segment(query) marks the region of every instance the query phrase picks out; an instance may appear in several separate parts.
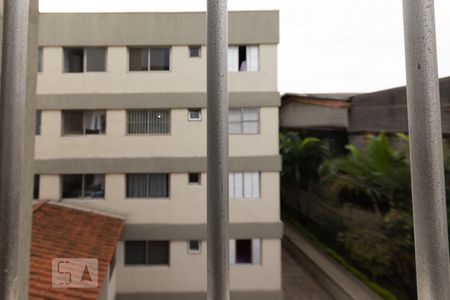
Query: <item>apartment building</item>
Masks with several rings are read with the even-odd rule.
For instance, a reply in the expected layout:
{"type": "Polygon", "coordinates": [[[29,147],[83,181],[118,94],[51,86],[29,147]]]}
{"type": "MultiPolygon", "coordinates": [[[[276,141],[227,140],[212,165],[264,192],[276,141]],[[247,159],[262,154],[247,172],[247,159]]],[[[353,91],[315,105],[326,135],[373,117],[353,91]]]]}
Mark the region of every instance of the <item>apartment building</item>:
{"type": "MultiPolygon", "coordinates": [[[[122,215],[127,222],[117,247],[114,273],[115,293],[110,299],[200,299],[206,295],[206,41],[206,13],[142,13],[72,14],[44,14],[40,16],[37,118],[35,155],[36,159],[35,198],[59,201],[80,207],[122,215]]],[[[277,11],[230,12],[229,45],[229,77],[230,99],[229,123],[230,139],[230,264],[232,299],[282,299],[281,284],[281,245],[282,229],[279,206],[279,175],[281,164],[278,148],[278,114],[280,98],[277,88],[277,45],[279,41],[279,16],[277,11]]]]}

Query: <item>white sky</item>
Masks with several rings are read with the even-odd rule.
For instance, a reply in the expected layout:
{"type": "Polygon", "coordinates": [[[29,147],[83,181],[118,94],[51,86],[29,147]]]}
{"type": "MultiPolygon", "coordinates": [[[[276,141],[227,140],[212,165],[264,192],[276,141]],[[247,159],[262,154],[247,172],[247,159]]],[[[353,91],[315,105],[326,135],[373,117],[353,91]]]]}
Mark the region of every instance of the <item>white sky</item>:
{"type": "MultiPolygon", "coordinates": [[[[351,92],[365,92],[405,85],[405,71],[403,37],[402,1],[397,0],[229,0],[229,10],[240,10],[280,9],[281,41],[279,51],[279,92],[318,93],[351,92]]],[[[205,11],[207,0],[40,0],[40,12],[93,12],[142,11],[205,11]]],[[[450,0],[435,0],[436,20],[438,43],[439,77],[450,76],[450,0]]]]}

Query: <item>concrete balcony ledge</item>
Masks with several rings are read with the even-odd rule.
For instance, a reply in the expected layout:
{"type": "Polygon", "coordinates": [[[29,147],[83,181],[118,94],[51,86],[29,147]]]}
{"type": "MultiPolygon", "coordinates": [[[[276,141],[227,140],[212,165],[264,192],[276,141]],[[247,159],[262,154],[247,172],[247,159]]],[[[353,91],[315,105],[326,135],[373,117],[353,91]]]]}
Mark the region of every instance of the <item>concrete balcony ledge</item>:
{"type": "Polygon", "coordinates": [[[299,234],[292,226],[285,224],[283,245],[322,286],[337,300],[382,300],[379,296],[348,271],[323,253],[318,250],[299,234]]]}

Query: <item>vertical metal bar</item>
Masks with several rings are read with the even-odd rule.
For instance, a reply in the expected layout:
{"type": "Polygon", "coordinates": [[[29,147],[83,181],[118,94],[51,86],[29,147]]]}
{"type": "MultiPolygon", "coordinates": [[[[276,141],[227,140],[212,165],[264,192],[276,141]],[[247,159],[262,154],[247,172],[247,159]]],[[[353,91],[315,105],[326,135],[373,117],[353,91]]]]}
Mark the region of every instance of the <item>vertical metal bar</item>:
{"type": "Polygon", "coordinates": [[[450,299],[449,259],[448,236],[443,159],[441,118],[435,29],[434,0],[403,0],[406,55],[408,110],[410,141],[413,207],[415,240],[418,299],[424,300],[441,299],[450,299]]]}
{"type": "Polygon", "coordinates": [[[207,229],[208,235],[207,246],[207,259],[208,275],[207,280],[208,300],[229,300],[229,237],[228,233],[229,217],[228,174],[228,112],[229,108],[228,87],[228,17],[227,0],[208,0],[207,9],[207,130],[207,229]]]}
{"type": "Polygon", "coordinates": [[[31,233],[31,216],[33,176],[34,143],[35,127],[35,103],[38,47],[37,38],[38,14],[38,1],[20,0],[4,0],[4,20],[2,54],[1,94],[0,99],[0,235],[2,239],[0,246],[0,299],[28,299],[29,262],[31,233]]]}

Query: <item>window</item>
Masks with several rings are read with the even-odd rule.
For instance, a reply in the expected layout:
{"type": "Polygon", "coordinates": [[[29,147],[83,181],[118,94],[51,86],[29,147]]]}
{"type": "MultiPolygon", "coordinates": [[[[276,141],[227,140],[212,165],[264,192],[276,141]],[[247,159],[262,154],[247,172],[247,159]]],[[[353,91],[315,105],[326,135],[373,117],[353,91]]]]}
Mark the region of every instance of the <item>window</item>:
{"type": "Polygon", "coordinates": [[[86,48],[86,71],[89,72],[102,72],[106,71],[106,48],[94,47],[89,47],[91,48],[86,48]]]}
{"type": "Polygon", "coordinates": [[[228,56],[229,72],[254,72],[259,70],[259,46],[229,46],[228,56]]]}
{"type": "Polygon", "coordinates": [[[77,110],[71,110],[69,111],[63,111],[63,135],[96,135],[105,134],[106,130],[106,111],[102,110],[89,110],[85,111],[77,110]]]}
{"type": "Polygon", "coordinates": [[[43,47],[39,47],[38,50],[38,72],[42,72],[43,70],[43,47]]]}
{"type": "Polygon", "coordinates": [[[260,180],[258,172],[245,172],[243,173],[229,173],[229,198],[260,198],[260,180]]]}
{"type": "Polygon", "coordinates": [[[102,174],[91,174],[87,175],[62,175],[62,198],[67,199],[85,199],[96,198],[100,199],[104,198],[105,192],[105,176],[102,174]]]}
{"type": "Polygon", "coordinates": [[[132,135],[157,134],[166,134],[170,133],[170,110],[166,109],[141,109],[137,110],[127,110],[127,133],[132,135]]]}
{"type": "Polygon", "coordinates": [[[170,248],[169,241],[125,241],[125,265],[169,265],[169,252],[170,248]]]}
{"type": "Polygon", "coordinates": [[[41,120],[42,114],[40,110],[37,110],[36,113],[36,121],[35,134],[37,135],[41,135],[41,120]]]}
{"type": "Polygon", "coordinates": [[[202,118],[201,109],[189,109],[188,112],[188,120],[191,121],[201,121],[202,118]]]}
{"type": "Polygon", "coordinates": [[[188,253],[191,254],[200,254],[201,252],[201,241],[197,240],[192,240],[188,241],[188,253]]]}
{"type": "Polygon", "coordinates": [[[188,177],[189,184],[200,184],[201,182],[201,174],[199,173],[190,173],[189,172],[188,177]]]}
{"type": "Polygon", "coordinates": [[[71,47],[69,48],[64,48],[64,72],[69,73],[96,72],[102,72],[106,71],[106,47],[90,47],[86,48],[78,47],[71,47]]]}
{"type": "Polygon", "coordinates": [[[230,264],[234,265],[241,264],[249,264],[256,265],[261,264],[261,239],[255,239],[251,240],[249,239],[242,240],[230,240],[230,264]]]}
{"type": "Polygon", "coordinates": [[[39,199],[40,182],[40,175],[35,174],[34,177],[33,195],[33,199],[39,199]]]}
{"type": "Polygon", "coordinates": [[[147,48],[141,47],[135,48],[129,47],[129,71],[166,71],[170,70],[170,47],[155,47],[147,48]]]}
{"type": "Polygon", "coordinates": [[[245,107],[241,108],[231,108],[229,111],[229,134],[258,134],[260,129],[260,125],[259,108],[249,107],[245,107]]]}
{"type": "Polygon", "coordinates": [[[127,187],[126,194],[127,198],[169,198],[169,174],[127,174],[127,187]]]}
{"type": "Polygon", "coordinates": [[[201,57],[201,46],[189,46],[189,57],[193,58],[197,58],[201,57]]]}

